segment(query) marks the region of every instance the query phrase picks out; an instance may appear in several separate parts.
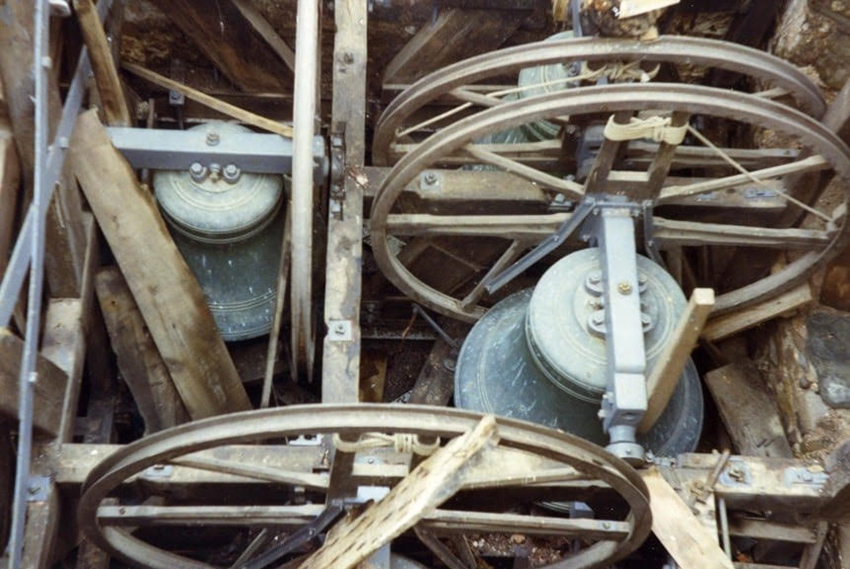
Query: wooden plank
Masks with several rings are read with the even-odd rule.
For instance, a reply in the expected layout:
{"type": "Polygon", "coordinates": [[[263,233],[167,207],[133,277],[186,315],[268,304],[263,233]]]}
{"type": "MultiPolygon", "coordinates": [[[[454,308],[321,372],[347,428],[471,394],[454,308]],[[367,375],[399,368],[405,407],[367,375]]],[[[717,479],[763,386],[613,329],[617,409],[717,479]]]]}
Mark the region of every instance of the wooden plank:
{"type": "Polygon", "coordinates": [[[105,236],[119,264],[148,327],[189,413],[194,419],[252,408],[247,395],[215,324],[201,288],[174,244],[150,193],[140,186],[131,167],[110,142],[109,136],[93,110],[80,115],[72,138],[69,159],[105,236]]]}
{"type": "Polygon", "coordinates": [[[250,22],[232,0],[217,0],[214,4],[193,0],[152,0],[200,49],[215,66],[232,82],[243,91],[282,92],[291,88],[288,69],[264,40],[257,36],[250,22]]]}
{"type": "Polygon", "coordinates": [[[27,504],[26,524],[24,534],[23,554],[21,564],[21,569],[49,569],[55,561],[53,549],[59,535],[60,507],[58,490],[54,482],[50,482],[45,490],[46,499],[42,501],[34,501],[27,504]]]}
{"type": "Polygon", "coordinates": [[[107,40],[105,31],[96,11],[92,0],[74,0],[74,6],[83,38],[88,50],[94,76],[107,122],[111,126],[119,126],[130,127],[133,123],[118,74],[116,64],[112,57],[111,48],[107,40]]]}
{"type": "Polygon", "coordinates": [[[495,50],[518,29],[523,20],[515,13],[492,10],[466,10],[449,8],[441,10],[438,16],[420,29],[386,66],[384,71],[383,84],[412,82],[437,69],[472,56],[495,50]]]}
{"type": "Polygon", "coordinates": [[[829,479],[825,488],[825,492],[829,499],[822,509],[818,513],[818,519],[825,519],[837,522],[845,522],[850,520],[850,441],[845,441],[834,450],[824,461],[826,469],[829,474],[829,479]]]}
{"type": "Polygon", "coordinates": [[[323,343],[322,402],[354,402],[358,401],[361,339],[360,310],[362,283],[363,201],[364,190],[359,180],[365,157],[365,125],[367,62],[367,26],[369,17],[367,0],[335,0],[336,33],[334,37],[332,125],[331,132],[344,136],[345,158],[345,176],[341,182],[344,196],[331,195],[331,208],[338,208],[339,214],[328,215],[325,284],[324,323],[329,331],[332,324],[347,321],[351,329],[350,339],[338,340],[326,335],[323,343]]]}
{"type": "Polygon", "coordinates": [[[124,63],[122,68],[146,80],[165,88],[179,92],[188,98],[198,102],[225,115],[261,129],[287,137],[291,138],[293,133],[291,126],[280,123],[255,114],[230,104],[173,80],[134,64],[124,63]]]}
{"type": "Polygon", "coordinates": [[[648,403],[647,410],[639,427],[639,432],[646,433],[657,421],[668,404],[703,329],[705,323],[714,305],[715,297],[713,289],[698,288],[693,290],[688,304],[684,312],[680,317],[669,341],[647,379],[647,391],[648,403]]]}
{"type": "Polygon", "coordinates": [[[705,374],[705,381],[716,403],[723,421],[739,453],[744,455],[779,458],[792,458],[792,452],[784,431],[774,399],[767,390],[758,371],[751,362],[731,364],[705,374]]]}
{"type": "Polygon", "coordinates": [[[710,319],[703,331],[702,338],[708,341],[715,342],[745,331],[775,318],[788,315],[812,302],[813,296],[809,282],[771,299],[740,311],[710,319]]]}
{"type": "Polygon", "coordinates": [[[95,287],[110,339],[123,379],[128,385],[145,423],[145,430],[148,434],[186,422],[189,417],[164,361],[157,350],[137,305],[123,276],[117,267],[108,267],[99,271],[95,278],[95,287]]]}
{"type": "Polygon", "coordinates": [[[300,569],[348,569],[363,561],[385,544],[415,525],[420,519],[429,514],[461,488],[466,464],[479,453],[498,441],[497,426],[493,416],[485,416],[474,429],[452,440],[425,460],[383,498],[354,519],[347,518],[334,527],[324,545],[300,565],[300,569]]]}
{"type": "Polygon", "coordinates": [[[670,554],[682,569],[703,569],[709,567],[719,569],[733,569],[732,561],[718,545],[717,536],[713,535],[702,525],[668,482],[662,477],[657,468],[654,467],[641,472],[644,481],[649,489],[653,531],[670,554]]]}
{"type": "MultiPolygon", "coordinates": [[[[66,375],[61,369],[44,357],[38,356],[36,366],[38,377],[35,387],[34,426],[42,435],[55,435],[59,433],[65,387],[67,380],[66,375]]],[[[17,419],[19,400],[19,381],[20,365],[23,353],[24,343],[21,339],[4,329],[0,329],[0,415],[17,419]]]]}

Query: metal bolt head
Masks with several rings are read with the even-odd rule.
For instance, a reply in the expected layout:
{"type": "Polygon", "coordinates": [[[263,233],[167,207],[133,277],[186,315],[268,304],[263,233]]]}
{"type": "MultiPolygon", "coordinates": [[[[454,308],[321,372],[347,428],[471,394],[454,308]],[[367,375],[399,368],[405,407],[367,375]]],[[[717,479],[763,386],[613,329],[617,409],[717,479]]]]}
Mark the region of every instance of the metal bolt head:
{"type": "Polygon", "coordinates": [[[195,162],[190,165],[189,172],[192,180],[198,183],[202,182],[206,177],[208,173],[207,169],[204,165],[199,162],[195,162]]]}
{"type": "Polygon", "coordinates": [[[563,194],[558,193],[554,198],[554,202],[557,204],[564,204],[566,201],[566,196],[563,194]]]}
{"type": "Polygon", "coordinates": [[[631,284],[626,281],[622,281],[618,283],[617,288],[618,292],[623,295],[627,295],[631,294],[633,289],[631,284]]]}
{"type": "Polygon", "coordinates": [[[347,64],[353,64],[355,60],[353,53],[349,52],[345,52],[343,55],[343,62],[347,64]]]}
{"type": "Polygon", "coordinates": [[[220,143],[220,137],[218,133],[214,132],[208,132],[206,136],[206,144],[210,146],[214,146],[220,143]]]}
{"type": "Polygon", "coordinates": [[[437,179],[437,174],[433,172],[427,172],[424,177],[425,182],[428,184],[434,184],[437,182],[438,178],[437,179]]]}
{"type": "Polygon", "coordinates": [[[231,184],[235,184],[239,179],[241,175],[241,170],[234,164],[227,164],[223,170],[223,176],[224,180],[231,184]]]}

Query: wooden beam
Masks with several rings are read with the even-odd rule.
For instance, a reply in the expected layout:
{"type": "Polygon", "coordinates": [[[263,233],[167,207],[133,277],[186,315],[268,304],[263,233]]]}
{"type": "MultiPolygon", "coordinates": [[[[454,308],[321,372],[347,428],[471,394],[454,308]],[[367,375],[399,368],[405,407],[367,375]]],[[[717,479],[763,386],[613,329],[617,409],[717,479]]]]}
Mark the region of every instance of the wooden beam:
{"type": "Polygon", "coordinates": [[[673,395],[693,349],[697,342],[715,302],[715,297],[713,289],[698,288],[693,290],[688,304],[684,312],[680,317],[668,343],[647,379],[647,387],[648,407],[638,431],[645,434],[658,420],[673,395]]]}
{"type": "Polygon", "coordinates": [[[112,53],[101,21],[95,9],[93,0],[74,0],[74,6],[83,38],[88,50],[94,76],[107,122],[111,126],[118,126],[131,127],[133,123],[118,74],[116,64],[112,57],[112,53]]]}
{"type": "Polygon", "coordinates": [[[474,456],[498,442],[497,426],[493,416],[485,416],[474,429],[452,440],[424,461],[382,499],[356,518],[347,518],[333,527],[324,545],[300,565],[300,569],[350,569],[366,559],[381,547],[410,528],[457,492],[462,484],[465,467],[474,456]]]}
{"type": "Polygon", "coordinates": [[[813,296],[809,282],[773,298],[743,310],[714,318],[709,321],[703,331],[702,337],[708,341],[715,342],[742,332],[778,317],[787,315],[812,302],[813,296]]]}
{"type": "Polygon", "coordinates": [[[152,0],[200,49],[215,66],[232,82],[243,91],[279,92],[292,89],[289,80],[290,74],[286,66],[263,39],[257,36],[251,23],[233,0],[216,0],[215,4],[194,0],[152,0]]]}
{"type": "Polygon", "coordinates": [[[383,83],[410,83],[437,69],[469,57],[497,49],[522,25],[522,18],[515,13],[496,10],[467,10],[450,8],[441,10],[437,18],[425,24],[384,68],[383,83]]]}
{"type": "Polygon", "coordinates": [[[194,419],[252,408],[247,395],[215,324],[201,288],[174,244],[150,193],[140,186],[132,168],[112,145],[108,134],[92,110],[81,115],[77,122],[69,152],[70,162],[101,228],[125,277],[148,327],[189,413],[194,419]]]}
{"type": "Polygon", "coordinates": [[[758,369],[751,362],[742,362],[728,365],[705,374],[705,381],[717,405],[721,417],[739,453],[743,455],[779,458],[792,458],[792,451],[786,437],[774,398],[768,391],[758,369]]]}
{"type": "Polygon", "coordinates": [[[331,132],[344,138],[346,170],[342,186],[344,197],[332,190],[331,207],[339,209],[339,214],[328,215],[325,280],[326,284],[323,320],[327,328],[340,321],[348,321],[351,328],[350,340],[340,341],[326,334],[323,343],[322,402],[354,402],[358,401],[361,340],[360,313],[362,282],[364,189],[359,180],[365,159],[365,121],[367,69],[368,56],[367,47],[369,13],[367,0],[337,0],[335,6],[336,33],[334,37],[332,123],[331,132]]]}
{"type": "Polygon", "coordinates": [[[255,114],[230,104],[173,80],[134,64],[125,63],[121,66],[126,70],[146,80],[165,88],[180,92],[186,97],[196,101],[225,115],[261,129],[287,137],[291,138],[293,134],[292,127],[255,114]]]}
{"type": "Polygon", "coordinates": [[[145,430],[148,434],[186,422],[190,419],[171,377],[146,327],[141,313],[123,276],[117,267],[107,267],[98,272],[95,278],[95,287],[110,339],[121,373],[131,392],[145,423],[145,430]]]}
{"type": "MultiPolygon", "coordinates": [[[[35,385],[34,426],[42,435],[55,435],[59,433],[67,376],[61,369],[44,357],[38,355],[36,365],[37,381],[35,385]]],[[[5,329],[0,329],[0,415],[16,419],[18,418],[20,365],[25,342],[5,329]]]]}
{"type": "Polygon", "coordinates": [[[26,524],[24,534],[23,554],[21,564],[21,569],[48,569],[57,561],[54,557],[54,546],[60,533],[60,509],[59,492],[54,482],[50,481],[45,483],[48,487],[40,489],[45,495],[45,499],[27,503],[26,524]]]}
{"type": "Polygon", "coordinates": [[[274,28],[258,9],[257,9],[252,0],[233,0],[234,4],[252,27],[274,52],[286,65],[293,73],[295,69],[295,56],[292,50],[277,33],[274,28]]]}
{"type": "Polygon", "coordinates": [[[658,468],[654,467],[640,472],[649,490],[652,515],[652,528],[655,535],[682,569],[703,569],[709,567],[716,569],[734,569],[731,560],[718,544],[717,536],[710,533],[693,514],[691,510],[659,472],[658,468]]]}

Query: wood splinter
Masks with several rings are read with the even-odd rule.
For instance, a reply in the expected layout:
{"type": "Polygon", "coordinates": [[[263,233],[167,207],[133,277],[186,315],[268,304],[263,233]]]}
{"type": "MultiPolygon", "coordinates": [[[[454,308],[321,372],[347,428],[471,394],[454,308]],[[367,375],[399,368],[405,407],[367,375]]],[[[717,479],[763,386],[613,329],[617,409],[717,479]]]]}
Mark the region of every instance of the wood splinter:
{"type": "Polygon", "coordinates": [[[332,529],[325,544],[300,565],[298,569],[349,569],[367,559],[381,547],[410,528],[457,492],[463,483],[465,468],[473,458],[486,448],[492,448],[498,441],[497,425],[494,416],[484,416],[474,429],[452,440],[419,465],[381,500],[373,505],[357,518],[345,518],[332,529]]]}

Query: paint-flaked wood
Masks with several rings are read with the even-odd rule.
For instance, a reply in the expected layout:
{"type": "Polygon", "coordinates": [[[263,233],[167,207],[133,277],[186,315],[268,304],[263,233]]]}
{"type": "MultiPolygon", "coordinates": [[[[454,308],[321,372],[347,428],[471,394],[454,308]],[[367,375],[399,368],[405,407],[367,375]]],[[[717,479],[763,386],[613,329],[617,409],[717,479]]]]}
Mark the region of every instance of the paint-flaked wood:
{"type": "Polygon", "coordinates": [[[682,569],[704,569],[710,567],[716,569],[733,569],[732,561],[719,546],[717,536],[708,531],[694,515],[691,510],[659,472],[656,467],[640,472],[650,492],[650,503],[652,514],[652,530],[673,558],[682,569]]]}
{"type": "Polygon", "coordinates": [[[476,455],[498,441],[497,425],[493,416],[485,416],[474,429],[454,439],[425,460],[383,498],[357,517],[345,519],[333,527],[324,545],[300,565],[300,569],[348,569],[367,559],[371,554],[414,525],[457,492],[462,486],[464,469],[476,455]]]}
{"type": "Polygon", "coordinates": [[[250,403],[208,307],[202,290],[172,240],[150,193],[140,186],[132,168],[112,145],[108,134],[93,110],[80,115],[73,135],[69,160],[99,224],[125,277],[158,349],[191,416],[195,419],[225,413],[250,409],[250,403]]]}

